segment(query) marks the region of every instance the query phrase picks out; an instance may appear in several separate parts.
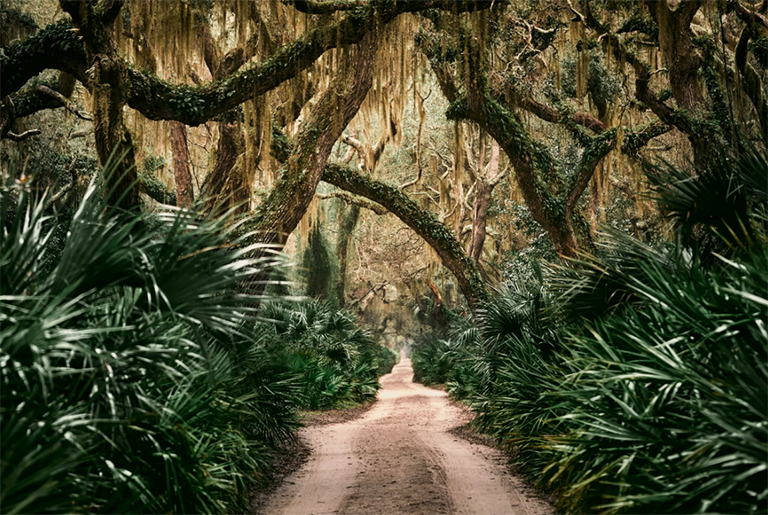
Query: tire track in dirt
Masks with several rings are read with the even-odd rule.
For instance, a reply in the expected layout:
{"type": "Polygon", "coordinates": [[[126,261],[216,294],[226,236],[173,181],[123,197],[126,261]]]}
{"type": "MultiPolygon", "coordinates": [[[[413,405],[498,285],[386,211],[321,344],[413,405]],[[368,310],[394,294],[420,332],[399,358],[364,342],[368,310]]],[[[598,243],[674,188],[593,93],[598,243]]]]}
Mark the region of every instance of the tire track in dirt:
{"type": "Polygon", "coordinates": [[[305,466],[286,480],[265,505],[265,515],[318,515],[428,514],[432,515],[471,514],[549,515],[553,510],[539,499],[525,495],[522,481],[508,474],[503,456],[496,450],[460,439],[450,434],[449,430],[466,422],[466,415],[448,401],[447,394],[412,382],[413,371],[409,359],[402,359],[392,372],[381,379],[382,387],[375,406],[361,418],[340,424],[307,428],[301,431],[313,449],[313,455],[305,466]]]}

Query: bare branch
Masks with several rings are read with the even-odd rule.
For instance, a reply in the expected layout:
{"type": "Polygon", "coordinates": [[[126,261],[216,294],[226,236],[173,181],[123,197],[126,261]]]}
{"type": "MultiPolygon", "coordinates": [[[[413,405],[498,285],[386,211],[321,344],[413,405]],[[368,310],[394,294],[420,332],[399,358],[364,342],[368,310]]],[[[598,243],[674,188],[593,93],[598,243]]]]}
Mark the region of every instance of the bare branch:
{"type": "Polygon", "coordinates": [[[93,121],[93,117],[88,114],[84,114],[74,107],[72,103],[64,95],[44,85],[41,85],[36,88],[41,93],[50,96],[70,112],[79,118],[86,121],[93,121]]]}
{"type": "Polygon", "coordinates": [[[342,191],[338,191],[330,194],[322,195],[318,195],[318,197],[325,200],[335,198],[345,201],[346,203],[356,205],[369,210],[380,216],[387,214],[388,210],[379,204],[358,196],[349,194],[349,193],[342,191]]]}
{"type": "Polygon", "coordinates": [[[9,139],[13,141],[19,142],[24,140],[30,137],[38,135],[42,133],[42,131],[38,129],[32,129],[26,131],[21,134],[16,134],[10,131],[3,135],[3,139],[9,139]]]}

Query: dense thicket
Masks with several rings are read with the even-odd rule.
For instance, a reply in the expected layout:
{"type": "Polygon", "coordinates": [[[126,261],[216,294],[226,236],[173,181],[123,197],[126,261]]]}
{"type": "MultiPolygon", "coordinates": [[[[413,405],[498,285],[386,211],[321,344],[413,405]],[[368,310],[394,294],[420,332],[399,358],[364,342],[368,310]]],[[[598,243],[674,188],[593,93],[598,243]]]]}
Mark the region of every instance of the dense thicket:
{"type": "Polygon", "coordinates": [[[603,234],[595,254],[584,254],[569,266],[549,265],[544,274],[537,270],[517,275],[477,317],[473,325],[456,326],[448,339],[427,338],[414,349],[414,369],[425,381],[446,382],[452,395],[467,400],[477,414],[476,424],[515,454],[516,460],[540,485],[557,493],[559,507],[568,513],[763,513],[768,507],[768,463],[766,459],[768,404],[768,336],[764,328],[768,313],[768,219],[767,154],[747,148],[737,161],[719,159],[693,177],[667,166],[650,170],[660,204],[677,224],[678,244],[652,247],[616,231],[603,234]],[[706,202],[715,195],[720,202],[706,202]]]}
{"type": "Polygon", "coordinates": [[[237,226],[228,225],[225,218],[197,220],[186,211],[165,211],[150,215],[123,215],[104,204],[101,188],[92,184],[72,217],[51,213],[51,196],[36,194],[25,185],[8,181],[2,185],[0,252],[0,347],[2,402],[0,406],[2,486],[0,501],[4,513],[83,512],[116,513],[227,513],[247,511],[247,487],[270,476],[273,455],[296,436],[298,408],[329,408],[371,400],[379,388],[377,376],[390,370],[396,355],[379,345],[347,314],[320,303],[269,304],[257,317],[253,298],[235,293],[233,288],[246,277],[280,265],[282,258],[247,259],[252,248],[238,248],[237,226]]]}

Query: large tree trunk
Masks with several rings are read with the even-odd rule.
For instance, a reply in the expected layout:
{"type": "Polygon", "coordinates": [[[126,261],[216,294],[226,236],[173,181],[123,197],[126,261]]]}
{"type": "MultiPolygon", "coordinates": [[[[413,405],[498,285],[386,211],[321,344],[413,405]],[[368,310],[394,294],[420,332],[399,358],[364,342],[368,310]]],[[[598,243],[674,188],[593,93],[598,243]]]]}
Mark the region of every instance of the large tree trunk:
{"type": "Polygon", "coordinates": [[[659,44],[664,58],[667,62],[669,73],[670,88],[679,108],[688,110],[692,115],[696,115],[705,110],[702,93],[699,86],[698,71],[703,62],[703,58],[694,46],[692,41],[693,35],[690,25],[701,4],[701,0],[687,0],[680,2],[674,10],[670,8],[669,0],[654,0],[646,3],[659,28],[659,44]]]}
{"type": "Polygon", "coordinates": [[[118,0],[98,5],[92,1],[60,0],[61,8],[70,15],[84,42],[86,53],[86,61],[91,66],[88,83],[93,103],[94,132],[97,154],[106,171],[107,198],[109,203],[127,209],[138,207],[139,195],[133,143],[123,120],[123,108],[127,102],[128,88],[128,67],[118,52],[113,33],[113,23],[119,14],[123,2],[118,0]]]}
{"type": "Polygon", "coordinates": [[[206,205],[206,210],[211,211],[216,210],[217,214],[221,214],[227,211],[231,206],[232,198],[224,193],[225,184],[237,160],[243,145],[241,131],[238,123],[231,123],[219,122],[219,137],[216,154],[216,161],[213,169],[207,177],[203,194],[206,205]]]}
{"type": "Polygon", "coordinates": [[[168,123],[169,138],[171,144],[176,192],[177,205],[181,207],[189,207],[193,202],[194,198],[193,194],[192,177],[190,170],[189,155],[187,139],[187,131],[185,126],[179,122],[172,121],[168,123]]]}
{"type": "Polygon", "coordinates": [[[281,175],[269,196],[257,210],[254,217],[255,229],[260,232],[259,241],[266,243],[284,244],[288,236],[296,227],[308,208],[323,175],[323,171],[334,145],[348,124],[358,111],[372,84],[374,58],[378,42],[375,31],[365,37],[359,46],[356,56],[349,69],[341,71],[312,111],[308,119],[301,127],[296,148],[288,159],[281,175]]]}

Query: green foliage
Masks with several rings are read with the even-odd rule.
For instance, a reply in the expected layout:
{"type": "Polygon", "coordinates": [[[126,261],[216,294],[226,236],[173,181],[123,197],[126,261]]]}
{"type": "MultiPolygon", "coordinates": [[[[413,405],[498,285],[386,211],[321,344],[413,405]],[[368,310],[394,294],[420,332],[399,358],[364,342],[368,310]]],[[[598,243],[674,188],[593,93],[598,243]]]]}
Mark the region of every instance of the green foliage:
{"type": "Polygon", "coordinates": [[[656,249],[615,231],[604,234],[597,256],[586,255],[567,266],[550,266],[543,272],[520,273],[477,318],[476,325],[457,328],[449,341],[431,347],[432,354],[420,358],[427,363],[451,362],[448,385],[453,396],[466,399],[477,413],[476,423],[515,454],[517,463],[543,487],[557,494],[559,510],[570,513],[764,513],[768,507],[768,401],[768,333],[764,330],[768,312],[768,249],[765,226],[766,197],[765,177],[768,173],[764,152],[744,148],[737,160],[724,160],[681,183],[683,173],[666,167],[656,178],[660,198],[680,224],[690,221],[734,251],[727,257],[712,252],[709,266],[701,266],[704,249],[698,246],[656,249]],[[720,195],[719,217],[699,217],[690,211],[711,195],[720,195]],[[724,191],[712,192],[705,181],[729,178],[724,191]]]}
{"type": "Polygon", "coordinates": [[[270,350],[275,356],[279,356],[286,368],[300,377],[300,389],[297,393],[299,405],[311,409],[326,409],[373,400],[379,387],[377,376],[390,372],[395,363],[395,354],[390,350],[378,345],[367,331],[360,328],[351,314],[337,309],[327,302],[313,300],[308,302],[288,304],[275,303],[266,305],[260,314],[265,320],[261,325],[270,350]]]}
{"type": "Polygon", "coordinates": [[[748,147],[740,150],[740,157],[736,160],[726,155],[714,156],[706,168],[698,170],[692,175],[687,171],[668,165],[649,167],[647,175],[655,190],[655,197],[663,214],[673,222],[681,242],[688,247],[700,249],[703,260],[711,261],[713,252],[727,252],[729,248],[746,250],[753,245],[762,243],[756,233],[760,221],[750,217],[750,213],[759,211],[764,213],[768,203],[765,184],[765,172],[768,168],[765,156],[748,147]]]}
{"type": "Polygon", "coordinates": [[[270,475],[273,452],[296,435],[298,406],[332,406],[371,399],[378,389],[377,376],[394,365],[394,353],[375,344],[350,316],[317,303],[282,308],[286,323],[256,320],[255,298],[234,293],[234,286],[254,274],[261,274],[279,262],[272,258],[248,259],[257,247],[241,244],[250,236],[222,219],[195,220],[187,211],[173,210],[156,215],[122,214],[104,205],[102,188],[91,185],[70,222],[62,251],[51,251],[57,224],[45,198],[34,198],[27,183],[4,183],[0,196],[0,425],[1,504],[5,513],[91,512],[112,513],[230,513],[247,511],[247,486],[270,475]]]}
{"type": "Polygon", "coordinates": [[[228,287],[257,272],[268,263],[245,259],[248,249],[232,251],[226,243],[232,232],[222,221],[208,220],[199,225],[182,213],[170,212],[157,216],[121,215],[103,206],[101,189],[91,185],[71,222],[61,256],[49,253],[52,230],[45,210],[46,198],[36,201],[24,187],[6,183],[2,190],[0,255],[2,308],[0,318],[2,380],[2,506],[6,513],[81,512],[230,512],[242,509],[247,483],[269,472],[269,446],[283,441],[296,422],[294,413],[270,409],[270,405],[293,406],[291,382],[263,372],[269,362],[257,358],[259,342],[244,330],[250,311],[240,307],[247,299],[227,292],[228,287]]]}
{"type": "Polygon", "coordinates": [[[429,333],[428,335],[416,344],[413,348],[411,356],[414,373],[414,380],[422,383],[426,385],[439,384],[443,384],[447,382],[449,374],[455,363],[450,342],[436,337],[433,333],[429,333]]]}

